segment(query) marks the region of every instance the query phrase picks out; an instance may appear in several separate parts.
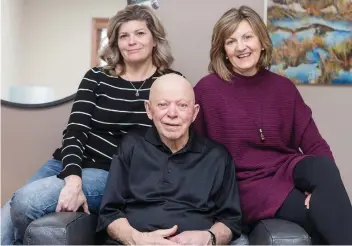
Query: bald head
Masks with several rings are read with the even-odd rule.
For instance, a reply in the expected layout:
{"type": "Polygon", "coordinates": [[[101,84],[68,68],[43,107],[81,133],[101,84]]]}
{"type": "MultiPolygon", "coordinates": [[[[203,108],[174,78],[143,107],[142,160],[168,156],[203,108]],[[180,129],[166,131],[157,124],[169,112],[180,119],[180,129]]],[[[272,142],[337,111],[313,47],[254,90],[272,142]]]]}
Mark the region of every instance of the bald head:
{"type": "Polygon", "coordinates": [[[193,88],[191,84],[188,80],[183,77],[179,75],[174,73],[169,73],[171,74],[166,74],[156,79],[150,89],[149,101],[152,102],[156,100],[161,99],[161,97],[169,97],[169,100],[178,96],[184,100],[190,101],[194,104],[195,98],[193,88]]]}
{"type": "Polygon", "coordinates": [[[166,144],[172,142],[177,145],[183,146],[188,140],[189,127],[196,117],[199,111],[199,105],[195,105],[195,96],[191,83],[182,76],[173,73],[164,75],[155,80],[150,90],[149,100],[145,102],[145,105],[148,116],[153,122],[162,140],[166,144]]]}

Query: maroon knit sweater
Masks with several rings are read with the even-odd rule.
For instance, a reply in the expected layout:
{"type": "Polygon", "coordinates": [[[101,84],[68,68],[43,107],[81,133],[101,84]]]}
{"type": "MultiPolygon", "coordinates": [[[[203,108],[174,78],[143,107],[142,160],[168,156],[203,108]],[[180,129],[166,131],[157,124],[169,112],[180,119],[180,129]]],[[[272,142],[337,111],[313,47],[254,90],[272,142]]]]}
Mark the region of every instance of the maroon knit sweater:
{"type": "Polygon", "coordinates": [[[202,107],[194,124],[194,128],[198,134],[206,136],[225,145],[232,154],[235,162],[242,209],[245,223],[250,223],[267,218],[272,218],[294,186],[292,176],[293,169],[298,161],[308,155],[329,156],[333,161],[333,156],[327,143],[321,136],[312,118],[312,113],[310,109],[304,102],[297,88],[289,79],[263,69],[253,76],[248,77],[237,74],[233,76],[231,83],[226,82],[214,74],[207,75],[200,80],[195,87],[196,102],[202,107]],[[265,140],[261,139],[259,129],[262,129],[265,140]]]}

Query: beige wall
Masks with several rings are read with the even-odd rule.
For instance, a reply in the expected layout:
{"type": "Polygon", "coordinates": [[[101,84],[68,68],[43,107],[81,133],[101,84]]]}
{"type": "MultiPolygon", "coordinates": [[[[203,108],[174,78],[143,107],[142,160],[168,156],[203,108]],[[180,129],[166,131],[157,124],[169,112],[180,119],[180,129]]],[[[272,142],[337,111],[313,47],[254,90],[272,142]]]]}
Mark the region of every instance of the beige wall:
{"type": "MultiPolygon", "coordinates": [[[[6,200],[14,190],[25,182],[26,178],[50,156],[55,147],[59,144],[62,130],[67,120],[70,104],[55,108],[40,110],[18,110],[7,108],[2,109],[2,178],[2,198],[6,200]],[[22,174],[17,173],[19,168],[24,170],[22,174]],[[15,123],[20,124],[15,127],[15,123]]],[[[262,1],[254,0],[222,0],[216,2],[212,0],[161,0],[158,13],[167,30],[175,58],[174,67],[183,73],[195,84],[207,72],[207,68],[211,33],[214,23],[227,8],[247,4],[255,9],[263,16],[264,6],[262,1]]],[[[313,110],[314,117],[322,134],[330,144],[335,155],[337,162],[350,195],[352,198],[352,182],[349,178],[352,174],[352,169],[350,153],[351,149],[352,130],[350,128],[352,124],[352,87],[318,87],[300,86],[299,88],[304,98],[313,110]]],[[[77,57],[84,62],[89,61],[89,46],[86,53],[80,51],[77,53],[76,48],[70,47],[68,43],[66,48],[71,52],[71,57],[77,57]]],[[[71,10],[67,8],[65,12],[69,15],[71,10]]],[[[73,78],[77,78],[75,74],[69,75],[73,78]]],[[[69,42],[76,42],[76,37],[69,42]]],[[[59,63],[64,61],[60,60],[57,67],[62,67],[59,63]]],[[[100,0],[99,4],[104,5],[100,0]]]]}
{"type": "Polygon", "coordinates": [[[17,67],[19,60],[14,54],[19,53],[17,54],[21,54],[21,33],[20,31],[22,22],[23,10],[23,0],[1,0],[1,43],[2,59],[6,57],[6,62],[1,62],[1,98],[6,98],[10,83],[14,83],[19,80],[20,75],[19,73],[11,72],[17,67]]]}
{"type": "MultiPolygon", "coordinates": [[[[60,99],[66,97],[75,92],[82,77],[90,65],[91,57],[91,22],[93,17],[110,17],[126,5],[126,1],[121,0],[13,0],[3,0],[5,8],[2,8],[2,12],[5,18],[1,23],[4,30],[4,57],[8,57],[10,62],[3,65],[2,73],[3,81],[7,84],[17,84],[43,86],[53,89],[55,95],[55,99],[60,99]],[[17,72],[20,67],[21,73],[17,72]]],[[[4,86],[2,92],[4,97],[8,91],[4,86]]]]}
{"type": "Polygon", "coordinates": [[[62,132],[67,122],[72,103],[68,103],[57,107],[37,110],[19,109],[10,108],[2,106],[1,109],[1,204],[4,204],[14,191],[24,184],[31,175],[50,158],[55,149],[60,145],[62,132]]]}

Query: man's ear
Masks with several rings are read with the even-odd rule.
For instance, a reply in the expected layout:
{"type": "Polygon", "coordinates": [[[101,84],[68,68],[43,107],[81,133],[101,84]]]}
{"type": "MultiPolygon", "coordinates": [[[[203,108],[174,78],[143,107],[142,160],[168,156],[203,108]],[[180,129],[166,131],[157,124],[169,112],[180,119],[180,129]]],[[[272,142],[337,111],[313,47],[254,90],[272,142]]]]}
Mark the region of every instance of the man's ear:
{"type": "Polygon", "coordinates": [[[145,101],[144,103],[148,118],[151,120],[152,120],[151,104],[149,100],[145,101]]]}
{"type": "Polygon", "coordinates": [[[200,108],[199,104],[195,104],[194,107],[194,113],[192,121],[193,123],[197,117],[197,116],[199,112],[200,108]]]}

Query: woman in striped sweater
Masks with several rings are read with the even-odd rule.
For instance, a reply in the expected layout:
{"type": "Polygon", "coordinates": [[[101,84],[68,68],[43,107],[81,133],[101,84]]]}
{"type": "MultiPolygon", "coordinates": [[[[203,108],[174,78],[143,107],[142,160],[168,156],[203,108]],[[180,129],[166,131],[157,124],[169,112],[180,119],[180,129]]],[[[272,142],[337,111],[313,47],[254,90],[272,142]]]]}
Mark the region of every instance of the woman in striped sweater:
{"type": "Polygon", "coordinates": [[[177,73],[169,68],[173,59],[163,26],[154,13],[148,6],[131,5],[120,11],[109,20],[108,31],[109,42],[100,56],[108,64],[103,67],[95,67],[86,72],[80,84],[75,98],[67,127],[64,132],[61,148],[57,149],[50,160],[31,178],[25,186],[16,191],[10,202],[2,210],[2,244],[22,243],[23,237],[27,226],[34,220],[48,213],[63,211],[77,211],[81,206],[86,213],[95,211],[99,208],[112,157],[117,151],[121,138],[129,131],[144,133],[152,124],[145,111],[144,102],[149,96],[149,90],[154,80],[163,74],[172,72],[177,73]]]}
{"type": "Polygon", "coordinates": [[[289,79],[269,71],[272,52],[272,44],[265,25],[258,14],[249,7],[244,6],[228,10],[215,25],[212,38],[210,74],[202,78],[195,87],[196,100],[201,108],[194,126],[197,132],[225,145],[232,154],[235,162],[242,211],[245,223],[254,224],[260,220],[274,217],[288,220],[298,223],[311,234],[314,243],[345,244],[352,244],[352,207],[330,148],[321,135],[313,119],[311,110],[305,103],[296,87],[289,79]]]}

